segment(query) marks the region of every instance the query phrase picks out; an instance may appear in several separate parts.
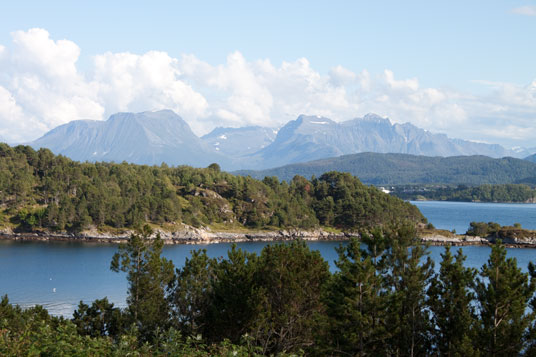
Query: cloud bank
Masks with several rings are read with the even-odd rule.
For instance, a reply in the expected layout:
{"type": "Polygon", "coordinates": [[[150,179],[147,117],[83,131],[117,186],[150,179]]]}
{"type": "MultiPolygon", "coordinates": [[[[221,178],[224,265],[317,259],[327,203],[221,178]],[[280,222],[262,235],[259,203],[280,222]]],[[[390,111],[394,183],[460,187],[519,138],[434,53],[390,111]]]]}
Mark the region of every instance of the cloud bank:
{"type": "Polygon", "coordinates": [[[512,13],[521,15],[530,16],[536,16],[536,6],[532,6],[529,5],[525,6],[517,7],[513,9],[512,8],[512,13]]]}
{"type": "Polygon", "coordinates": [[[417,78],[399,78],[389,69],[373,75],[366,70],[356,73],[341,66],[335,66],[326,74],[321,74],[304,58],[275,65],[268,59],[249,61],[239,52],[229,54],[224,64],[212,65],[192,55],[184,55],[179,58],[170,57],[166,52],[152,51],[142,54],[108,52],[94,56],[89,70],[82,73],[77,66],[81,50],[74,42],[67,40],[54,40],[45,29],[12,32],[12,43],[0,46],[0,139],[9,142],[23,142],[33,140],[56,126],[77,119],[105,119],[115,112],[172,109],[182,116],[198,134],[204,134],[216,126],[233,126],[258,125],[276,127],[296,118],[300,114],[323,115],[338,121],[351,119],[372,112],[388,117],[395,122],[408,122],[432,131],[446,133],[450,136],[504,144],[508,146],[530,144],[536,133],[536,80],[524,87],[509,83],[481,82],[489,88],[486,95],[476,95],[440,88],[422,88],[417,78]]]}

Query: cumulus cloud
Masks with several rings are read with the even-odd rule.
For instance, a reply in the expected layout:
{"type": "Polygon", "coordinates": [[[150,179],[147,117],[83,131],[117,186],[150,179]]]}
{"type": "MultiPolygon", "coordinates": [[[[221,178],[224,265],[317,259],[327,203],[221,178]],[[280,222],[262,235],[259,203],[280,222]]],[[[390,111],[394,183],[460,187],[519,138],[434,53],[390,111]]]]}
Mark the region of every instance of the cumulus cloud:
{"type": "Polygon", "coordinates": [[[190,86],[179,79],[180,75],[176,59],[171,58],[166,52],[151,51],[141,55],[126,53],[106,53],[94,57],[94,72],[91,83],[98,93],[98,99],[105,109],[105,115],[107,116],[119,111],[137,111],[167,109],[173,109],[189,120],[203,115],[207,107],[207,103],[204,97],[190,86]]]}
{"type": "Polygon", "coordinates": [[[523,6],[514,8],[510,11],[512,11],[512,13],[521,15],[530,16],[536,16],[536,6],[532,6],[528,5],[527,6],[523,6]]]}
{"type": "Polygon", "coordinates": [[[357,73],[341,66],[335,66],[326,74],[318,73],[306,58],[274,64],[268,59],[249,61],[239,52],[230,53],[225,62],[219,65],[212,65],[190,54],[176,59],[161,51],[152,51],[142,54],[108,52],[95,55],[89,71],[81,74],[77,66],[81,48],[69,40],[54,40],[45,29],[12,32],[12,43],[0,47],[0,65],[4,69],[0,75],[0,139],[15,142],[32,140],[55,126],[76,119],[104,119],[118,111],[141,111],[167,108],[172,109],[182,116],[198,134],[204,134],[216,126],[233,126],[258,125],[276,127],[296,118],[300,114],[323,115],[338,121],[347,120],[372,112],[389,118],[396,123],[409,122],[432,131],[441,131],[453,137],[471,138],[482,141],[511,143],[517,140],[528,143],[535,133],[536,93],[536,81],[524,86],[507,83],[481,82],[489,87],[487,94],[478,96],[452,90],[422,87],[417,78],[399,78],[389,69],[377,74],[371,74],[365,69],[357,73]]]}
{"type": "Polygon", "coordinates": [[[23,141],[27,134],[37,136],[47,129],[43,124],[34,118],[25,117],[23,110],[16,102],[15,98],[12,95],[6,88],[0,86],[0,139],[10,141],[23,141]]]}
{"type": "Polygon", "coordinates": [[[93,73],[80,73],[77,67],[80,49],[74,42],[67,40],[52,40],[48,31],[41,29],[31,29],[27,31],[17,31],[12,33],[12,44],[9,48],[2,46],[0,50],[0,64],[5,71],[0,78],[2,100],[0,102],[0,119],[2,123],[2,140],[13,142],[32,140],[58,125],[77,119],[104,119],[118,111],[139,111],[171,108],[190,120],[202,115],[208,106],[203,96],[179,79],[180,75],[176,60],[163,52],[153,51],[140,55],[125,53],[107,53],[93,57],[93,73]],[[32,125],[14,125],[14,123],[25,122],[32,125]]]}

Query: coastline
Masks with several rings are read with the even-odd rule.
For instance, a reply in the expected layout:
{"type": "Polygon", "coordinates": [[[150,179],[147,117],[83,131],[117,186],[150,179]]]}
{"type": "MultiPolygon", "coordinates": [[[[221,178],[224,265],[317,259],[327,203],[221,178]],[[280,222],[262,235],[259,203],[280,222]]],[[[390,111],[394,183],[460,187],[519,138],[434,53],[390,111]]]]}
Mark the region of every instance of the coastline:
{"type": "MultiPolygon", "coordinates": [[[[341,241],[348,240],[352,237],[357,237],[357,234],[345,233],[336,233],[328,232],[322,229],[308,230],[292,229],[269,231],[225,232],[214,232],[210,230],[197,228],[187,226],[183,229],[172,232],[156,229],[153,235],[160,234],[163,243],[167,245],[182,244],[207,244],[230,243],[253,242],[273,242],[290,241],[298,239],[302,239],[308,241],[341,241]]],[[[127,230],[119,234],[101,233],[94,230],[81,232],[77,234],[73,233],[57,233],[47,232],[19,233],[6,230],[0,230],[0,240],[27,241],[58,242],[74,242],[120,244],[128,242],[131,235],[136,232],[132,230],[127,230]]]]}
{"type": "MultiPolygon", "coordinates": [[[[172,232],[156,229],[154,235],[159,233],[165,245],[186,244],[208,244],[254,242],[280,242],[300,239],[308,241],[346,241],[353,237],[358,237],[357,233],[342,232],[338,233],[329,232],[322,229],[306,230],[295,229],[268,231],[231,232],[214,232],[210,230],[186,226],[184,229],[172,232]]],[[[128,242],[129,238],[136,231],[128,230],[118,234],[103,233],[93,230],[81,232],[77,234],[71,233],[53,233],[49,232],[19,233],[8,230],[0,230],[0,240],[51,242],[73,242],[118,244],[128,242]]],[[[446,236],[436,232],[430,233],[418,233],[418,238],[421,243],[437,246],[490,246],[496,243],[497,237],[483,237],[463,235],[456,235],[446,236]]],[[[502,243],[509,248],[536,248],[536,236],[528,239],[503,238],[502,243]]]]}

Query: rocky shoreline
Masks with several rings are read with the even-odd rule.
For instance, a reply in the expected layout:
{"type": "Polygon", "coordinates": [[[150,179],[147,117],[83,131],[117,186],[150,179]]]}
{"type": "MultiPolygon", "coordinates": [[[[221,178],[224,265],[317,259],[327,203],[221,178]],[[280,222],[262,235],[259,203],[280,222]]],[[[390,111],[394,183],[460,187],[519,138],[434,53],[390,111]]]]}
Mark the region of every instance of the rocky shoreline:
{"type": "MultiPolygon", "coordinates": [[[[496,243],[498,239],[494,237],[483,237],[463,235],[458,235],[454,237],[448,237],[440,235],[428,235],[426,236],[420,237],[421,242],[437,246],[444,246],[448,245],[455,246],[490,246],[496,243]]],[[[505,238],[500,240],[508,248],[536,248],[536,239],[524,240],[505,238]]]]}
{"type": "MultiPolygon", "coordinates": [[[[213,232],[209,230],[187,226],[183,229],[172,232],[156,229],[154,235],[159,234],[165,244],[211,244],[224,243],[289,241],[299,239],[311,241],[340,241],[347,240],[356,234],[340,233],[334,233],[319,229],[309,231],[296,229],[292,230],[265,231],[243,232],[213,232]]],[[[127,230],[118,234],[103,233],[95,230],[84,231],[77,234],[71,233],[55,233],[47,232],[25,233],[19,233],[4,229],[0,231],[0,240],[39,241],[51,241],[109,243],[113,243],[118,244],[127,242],[129,238],[135,231],[131,230],[127,230]]]]}
{"type": "MultiPolygon", "coordinates": [[[[287,230],[268,231],[232,232],[214,232],[209,229],[205,229],[186,226],[181,229],[173,232],[156,229],[155,236],[158,232],[165,244],[206,244],[252,242],[278,242],[299,239],[310,241],[344,241],[357,236],[357,233],[338,233],[328,232],[322,229],[308,230],[291,229],[287,230]]],[[[132,233],[136,233],[132,230],[126,230],[117,234],[99,232],[95,229],[81,232],[77,234],[71,233],[53,233],[49,232],[23,233],[14,232],[8,229],[2,229],[0,233],[0,240],[31,241],[70,242],[107,243],[117,244],[127,242],[132,233]]],[[[489,246],[495,243],[496,237],[478,237],[463,235],[446,236],[439,234],[427,234],[418,237],[422,243],[440,246],[450,245],[455,246],[489,246]]],[[[505,238],[501,240],[507,247],[518,248],[536,248],[536,236],[526,239],[505,238]]]]}

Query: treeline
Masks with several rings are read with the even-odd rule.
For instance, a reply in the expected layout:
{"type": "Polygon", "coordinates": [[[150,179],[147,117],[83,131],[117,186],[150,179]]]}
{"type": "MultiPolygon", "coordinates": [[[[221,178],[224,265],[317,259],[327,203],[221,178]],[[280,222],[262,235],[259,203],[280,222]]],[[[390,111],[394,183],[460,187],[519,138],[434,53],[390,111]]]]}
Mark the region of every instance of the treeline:
{"type": "Polygon", "coordinates": [[[502,226],[498,223],[494,222],[470,222],[469,228],[466,233],[467,235],[485,237],[489,237],[506,241],[507,240],[515,240],[513,241],[528,239],[534,239],[536,236],[536,231],[526,229],[522,228],[521,223],[514,223],[513,226],[502,226]]]}
{"type": "Polygon", "coordinates": [[[261,181],[249,177],[235,176],[221,171],[216,163],[202,170],[190,167],[147,166],[122,163],[78,163],[62,156],[56,156],[46,149],[35,150],[27,146],[12,147],[0,143],[0,219],[22,231],[38,230],[79,231],[90,227],[133,228],[148,223],[160,225],[182,223],[198,227],[219,223],[227,225],[253,228],[280,227],[312,228],[318,226],[338,227],[348,229],[408,219],[417,222],[425,220],[417,208],[396,198],[386,195],[374,188],[363,185],[358,179],[348,174],[331,172],[310,180],[297,176],[289,182],[280,182],[276,177],[268,177],[261,181]]]}
{"type": "Polygon", "coordinates": [[[429,184],[463,184],[468,185],[522,183],[534,183],[536,179],[536,164],[528,161],[509,157],[497,159],[479,155],[471,156],[439,157],[430,157],[417,155],[386,153],[359,153],[301,163],[291,164],[276,168],[257,171],[248,170],[238,171],[239,173],[252,176],[261,179],[266,176],[276,176],[282,180],[290,180],[295,175],[301,175],[305,177],[319,176],[326,172],[333,171],[348,172],[358,177],[363,183],[378,185],[429,184]]]}
{"type": "Polygon", "coordinates": [[[463,185],[454,186],[442,185],[417,185],[393,186],[392,194],[402,199],[409,200],[423,199],[441,201],[485,202],[536,202],[536,189],[524,184],[499,184],[497,185],[485,184],[480,186],[470,187],[463,185]]]}
{"type": "Polygon", "coordinates": [[[111,270],[125,272],[129,283],[127,309],[118,309],[105,299],[97,300],[89,305],[81,302],[72,320],[51,317],[40,307],[25,310],[9,305],[6,297],[0,305],[0,355],[54,355],[59,352],[69,355],[124,355],[127,351],[133,355],[190,355],[194,356],[225,355],[412,356],[438,355],[453,356],[498,356],[515,355],[534,356],[536,352],[536,268],[531,262],[528,273],[522,272],[514,258],[506,258],[506,249],[500,244],[494,245],[488,260],[479,271],[464,266],[465,257],[460,249],[455,255],[446,247],[438,272],[427,254],[427,248],[416,244],[414,227],[406,225],[393,229],[376,229],[338,248],[337,272],[332,273],[318,251],[311,251],[305,243],[298,241],[287,244],[267,245],[259,255],[232,248],[225,258],[209,258],[204,250],[194,251],[181,268],[175,268],[171,261],[161,257],[162,243],[159,239],[148,240],[149,230],[134,236],[126,246],[122,246],[112,259],[111,270]]]}

